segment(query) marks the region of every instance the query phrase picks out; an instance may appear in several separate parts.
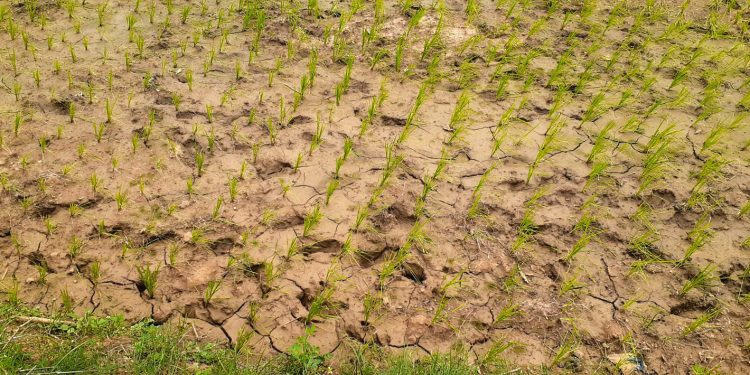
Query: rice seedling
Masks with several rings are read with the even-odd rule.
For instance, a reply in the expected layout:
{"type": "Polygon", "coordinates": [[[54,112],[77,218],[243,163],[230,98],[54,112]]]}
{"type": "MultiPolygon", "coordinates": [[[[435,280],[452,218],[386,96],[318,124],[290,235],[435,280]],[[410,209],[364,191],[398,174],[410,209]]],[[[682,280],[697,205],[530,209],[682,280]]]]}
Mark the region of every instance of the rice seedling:
{"type": "Polygon", "coordinates": [[[205,164],[205,155],[201,150],[197,150],[194,156],[194,160],[196,168],[196,172],[199,177],[202,176],[205,164]]]}
{"type": "Polygon", "coordinates": [[[6,296],[6,301],[12,306],[17,306],[19,303],[19,298],[20,284],[14,276],[11,281],[10,286],[5,290],[6,296]]]}
{"type": "Polygon", "coordinates": [[[101,263],[98,261],[94,261],[96,262],[92,262],[89,268],[89,279],[91,283],[95,286],[99,284],[101,277],[101,263]]]}
{"type": "Polygon", "coordinates": [[[303,226],[303,231],[302,236],[307,237],[311,232],[319,223],[322,218],[322,214],[320,211],[320,205],[316,204],[310,212],[305,216],[303,226]]]}
{"type": "Polygon", "coordinates": [[[316,128],[315,132],[312,137],[308,154],[311,157],[313,153],[322,143],[322,139],[324,131],[324,126],[320,119],[320,114],[318,111],[316,118],[316,128]]]}
{"type": "Polygon", "coordinates": [[[687,263],[697,251],[703,247],[713,235],[713,231],[711,229],[710,218],[707,214],[703,214],[695,224],[694,228],[690,232],[688,236],[691,242],[685,252],[682,260],[677,263],[677,265],[681,266],[687,263]]]}
{"type": "Polygon", "coordinates": [[[189,91],[193,92],[193,73],[191,69],[187,69],[185,72],[185,79],[188,86],[189,91]]]}
{"type": "Polygon", "coordinates": [[[216,220],[220,216],[223,203],[223,196],[220,195],[217,199],[214,205],[212,212],[212,219],[216,220]]]}
{"type": "Polygon", "coordinates": [[[750,212],[750,200],[748,200],[745,204],[741,206],[740,210],[739,210],[737,215],[739,219],[740,218],[747,217],[750,212]]]}
{"type": "Polygon", "coordinates": [[[713,156],[705,161],[699,172],[695,175],[696,181],[691,191],[691,194],[687,202],[689,207],[694,207],[708,203],[707,199],[708,199],[706,190],[713,184],[724,176],[723,168],[729,164],[730,162],[718,156],[713,156]]]}
{"type": "Polygon", "coordinates": [[[560,117],[555,117],[551,122],[545,133],[545,137],[539,148],[536,156],[530,165],[528,170],[526,182],[528,184],[533,176],[540,163],[553,152],[559,149],[560,145],[559,146],[558,134],[566,125],[565,121],[560,119],[560,117]]]}
{"type": "Polygon", "coordinates": [[[650,138],[645,148],[646,156],[640,178],[641,183],[636,193],[638,195],[662,179],[671,161],[673,152],[671,145],[677,132],[674,128],[674,125],[669,125],[666,129],[662,130],[657,129],[650,138]]]}
{"type": "Polygon", "coordinates": [[[21,91],[22,87],[20,82],[14,82],[12,90],[15,98],[15,101],[19,101],[20,99],[21,91]]]}
{"type": "Polygon", "coordinates": [[[75,102],[71,101],[68,107],[68,111],[69,117],[71,123],[74,123],[76,112],[75,102]]]}
{"type": "Polygon", "coordinates": [[[449,127],[453,129],[460,124],[468,120],[469,116],[471,115],[471,111],[470,107],[471,99],[470,95],[468,91],[464,90],[460,95],[455,106],[449,122],[449,127]]]}
{"type": "Polygon", "coordinates": [[[13,125],[13,131],[14,137],[18,137],[21,127],[24,121],[23,117],[20,113],[16,113],[13,125]]]}
{"type": "Polygon", "coordinates": [[[92,191],[95,194],[97,194],[101,188],[102,180],[95,174],[97,173],[92,173],[90,176],[89,180],[92,191]]]}
{"type": "Polygon", "coordinates": [[[278,130],[276,127],[275,123],[272,118],[269,117],[266,126],[269,136],[270,143],[275,146],[276,139],[278,134],[278,130]]]}
{"type": "Polygon", "coordinates": [[[497,164],[493,164],[487,168],[480,178],[477,184],[472,192],[471,199],[471,203],[468,212],[468,218],[474,218],[478,217],[483,214],[480,206],[482,194],[481,191],[485,184],[490,174],[495,168],[497,164]]]}
{"type": "Polygon", "coordinates": [[[67,287],[60,291],[61,309],[63,312],[67,313],[72,311],[74,304],[74,303],[73,299],[68,290],[67,287]]]}
{"type": "Polygon", "coordinates": [[[571,333],[565,338],[557,349],[552,359],[550,367],[554,368],[556,366],[562,363],[570,357],[574,353],[577,348],[579,344],[579,339],[576,337],[575,332],[571,333]]]}
{"type": "Polygon", "coordinates": [[[515,303],[511,301],[499,310],[497,314],[495,314],[495,318],[493,322],[494,325],[501,325],[507,322],[518,315],[522,314],[522,312],[520,304],[515,303]]]}
{"type": "Polygon", "coordinates": [[[309,325],[318,320],[327,318],[331,316],[328,312],[333,308],[335,308],[335,304],[333,300],[333,295],[335,290],[332,286],[328,286],[318,293],[312,301],[308,310],[308,314],[305,318],[305,325],[309,325]]]}
{"type": "Polygon", "coordinates": [[[522,250],[538,231],[538,226],[534,222],[534,208],[528,207],[524,213],[521,221],[517,230],[517,236],[515,240],[511,246],[511,251],[516,252],[522,250]]]}
{"type": "Polygon", "coordinates": [[[583,123],[594,120],[601,116],[607,109],[604,103],[605,95],[604,97],[604,92],[598,92],[592,99],[588,107],[582,116],[581,123],[583,123]]]}
{"type": "Polygon", "coordinates": [[[703,313],[695,319],[684,328],[682,332],[682,336],[687,336],[698,331],[702,327],[707,323],[713,320],[721,314],[722,310],[720,307],[714,307],[703,313]]]}
{"type": "Polygon", "coordinates": [[[47,216],[43,219],[46,235],[49,236],[56,232],[58,226],[57,225],[49,216],[47,216]]]}
{"type": "Polygon", "coordinates": [[[205,106],[206,112],[206,116],[208,123],[213,123],[213,106],[209,105],[211,104],[206,104],[205,106]]]}
{"type": "Polygon", "coordinates": [[[209,280],[203,296],[203,302],[204,306],[208,306],[214,298],[215,294],[217,293],[221,286],[222,282],[221,280],[209,280]]]}
{"type": "Polygon", "coordinates": [[[453,328],[449,322],[450,316],[461,308],[461,305],[453,309],[448,309],[448,303],[450,299],[447,294],[449,290],[460,288],[464,273],[465,272],[461,271],[444,281],[438,290],[439,298],[435,312],[432,319],[431,324],[445,323],[452,328],[453,328]]]}
{"type": "Polygon", "coordinates": [[[677,296],[683,297],[690,291],[696,288],[704,289],[712,287],[719,278],[713,274],[716,268],[715,264],[708,264],[702,269],[693,277],[687,281],[679,292],[677,296]]]}
{"type": "Polygon", "coordinates": [[[71,259],[76,259],[81,252],[84,246],[84,241],[75,235],[73,235],[70,240],[68,246],[68,255],[69,255],[71,259]]]}
{"type": "Polygon", "coordinates": [[[158,280],[158,276],[160,271],[160,267],[158,264],[154,270],[151,269],[151,265],[146,265],[144,266],[136,266],[136,270],[138,274],[140,283],[147,294],[148,298],[153,299],[155,294],[155,290],[157,286],[158,280]]]}
{"type": "Polygon", "coordinates": [[[105,125],[106,124],[103,123],[99,124],[93,124],[93,126],[94,136],[97,142],[97,143],[101,143],[102,138],[105,130],[105,125]]]}
{"type": "Polygon", "coordinates": [[[713,127],[702,144],[700,151],[702,153],[715,147],[728,132],[731,128],[730,125],[724,122],[719,122],[713,127]]]}
{"type": "Polygon", "coordinates": [[[118,189],[114,196],[115,203],[116,201],[118,211],[122,211],[123,207],[126,205],[128,200],[127,195],[122,189],[118,189]]]}
{"type": "Polygon", "coordinates": [[[325,205],[329,205],[330,200],[332,196],[335,191],[339,186],[340,183],[339,180],[334,178],[328,184],[326,188],[326,192],[325,205]]]}
{"type": "Polygon", "coordinates": [[[580,281],[579,282],[578,276],[574,274],[571,276],[562,280],[560,287],[559,295],[562,296],[572,292],[576,292],[582,289],[587,285],[580,281]]]}
{"type": "Polygon", "coordinates": [[[233,176],[228,178],[228,185],[230,200],[230,202],[235,202],[236,197],[238,192],[238,182],[239,178],[233,176]]]}
{"type": "Polygon", "coordinates": [[[604,150],[606,146],[607,136],[612,130],[615,126],[615,121],[610,121],[601,129],[596,138],[593,146],[591,150],[587,159],[587,163],[590,163],[596,159],[604,150]]]}

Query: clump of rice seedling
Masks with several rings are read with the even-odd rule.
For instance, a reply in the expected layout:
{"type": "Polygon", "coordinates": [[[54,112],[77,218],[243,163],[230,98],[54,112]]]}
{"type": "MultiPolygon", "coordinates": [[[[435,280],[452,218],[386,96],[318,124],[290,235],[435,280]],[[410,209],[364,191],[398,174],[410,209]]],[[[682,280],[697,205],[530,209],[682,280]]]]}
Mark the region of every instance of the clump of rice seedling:
{"type": "Polygon", "coordinates": [[[267,123],[267,129],[269,136],[270,143],[275,146],[276,139],[278,134],[278,130],[276,127],[275,123],[272,118],[269,117],[267,123]]]}
{"type": "Polygon", "coordinates": [[[688,262],[695,253],[704,246],[713,235],[713,231],[711,229],[711,219],[709,213],[703,213],[696,222],[693,228],[688,235],[688,237],[691,241],[691,243],[685,252],[682,260],[676,263],[681,266],[688,262]]]}
{"type": "Polygon", "coordinates": [[[233,176],[228,178],[228,186],[230,198],[230,202],[234,202],[236,198],[238,191],[238,178],[233,176]]]}
{"type": "Polygon", "coordinates": [[[196,167],[196,171],[198,176],[202,176],[203,170],[204,170],[205,158],[205,154],[200,150],[195,151],[194,159],[196,167]]]}
{"type": "Polygon", "coordinates": [[[473,22],[477,15],[481,12],[481,8],[478,0],[468,0],[466,5],[465,12],[467,17],[467,21],[471,23],[472,22],[473,22]]]}
{"type": "Polygon", "coordinates": [[[507,322],[514,317],[520,315],[522,312],[520,308],[520,304],[515,303],[511,301],[506,305],[495,315],[495,319],[493,323],[495,325],[500,325],[507,322]]]}
{"type": "Polygon", "coordinates": [[[329,286],[325,288],[315,296],[311,303],[308,313],[305,319],[305,324],[310,326],[315,320],[324,319],[331,315],[326,312],[334,306],[333,297],[335,290],[334,288],[329,286]]]}
{"type": "Polygon", "coordinates": [[[381,82],[380,87],[378,93],[372,100],[368,109],[367,116],[363,119],[361,123],[358,137],[362,138],[366,132],[368,128],[372,123],[376,116],[379,109],[387,97],[388,94],[386,86],[386,81],[384,78],[381,82]]]}
{"type": "Polygon", "coordinates": [[[312,210],[308,213],[304,220],[303,227],[303,232],[302,236],[307,237],[311,232],[319,223],[322,218],[322,214],[320,211],[320,205],[316,204],[312,210]]]}
{"type": "Polygon", "coordinates": [[[566,255],[564,259],[567,262],[573,261],[574,257],[586,248],[590,242],[597,239],[602,230],[597,223],[595,214],[592,212],[592,208],[596,206],[594,195],[591,199],[584,203],[583,214],[575,226],[573,231],[580,234],[579,238],[566,255]]]}
{"type": "Polygon", "coordinates": [[[40,285],[45,285],[46,283],[46,279],[49,272],[48,268],[47,268],[46,264],[39,264],[34,267],[36,268],[38,273],[38,277],[36,282],[40,285]]]}
{"type": "Polygon", "coordinates": [[[683,330],[682,335],[687,336],[695,332],[709,322],[717,317],[721,314],[721,307],[713,307],[707,311],[702,314],[686,326],[683,330]]]}
{"type": "Polygon", "coordinates": [[[177,257],[179,254],[180,249],[178,245],[178,244],[173,242],[168,245],[167,250],[167,257],[169,266],[173,267],[176,265],[177,261],[177,257]]]}
{"type": "Polygon", "coordinates": [[[470,95],[468,91],[464,90],[460,95],[455,106],[449,122],[449,128],[455,128],[459,124],[465,121],[470,117],[471,111],[470,107],[471,99],[470,95]]]}
{"type": "Polygon", "coordinates": [[[75,235],[73,235],[69,243],[68,248],[68,254],[70,255],[71,259],[75,259],[81,252],[84,246],[84,241],[75,235]]]}
{"type": "Polygon", "coordinates": [[[101,277],[101,263],[98,261],[94,261],[96,262],[92,262],[89,268],[89,279],[94,286],[98,285],[100,281],[101,277]]]}
{"type": "Polygon", "coordinates": [[[373,294],[368,292],[363,297],[363,311],[364,317],[363,319],[364,325],[368,326],[370,323],[373,316],[382,308],[383,302],[383,298],[381,294],[377,292],[373,294]]]}
{"type": "Polygon", "coordinates": [[[369,215],[370,211],[368,205],[363,205],[358,208],[355,218],[355,221],[352,229],[356,232],[360,230],[361,229],[364,222],[369,215]]]}
{"type": "Polygon", "coordinates": [[[329,204],[331,197],[335,191],[339,186],[340,183],[338,179],[334,178],[329,183],[326,188],[326,195],[325,202],[326,206],[329,204]]]}
{"type": "Polygon", "coordinates": [[[601,116],[607,109],[604,103],[605,96],[603,92],[599,92],[598,94],[593,97],[588,107],[584,113],[582,117],[581,124],[590,121],[594,120],[601,116]]]}
{"type": "Polygon", "coordinates": [[[516,252],[524,248],[528,241],[532,239],[534,235],[538,232],[538,227],[534,222],[534,215],[536,210],[539,206],[538,200],[547,194],[547,189],[545,185],[536,191],[529,200],[528,199],[524,205],[526,209],[517,230],[517,238],[511,246],[511,251],[516,252]]]}
{"type": "Polygon", "coordinates": [[[567,123],[558,116],[552,120],[545,134],[545,138],[539,148],[536,157],[529,166],[526,182],[528,184],[531,180],[535,171],[541,162],[549,155],[553,152],[559,149],[558,138],[559,132],[564,128],[567,123]]]}
{"type": "Polygon", "coordinates": [[[136,269],[139,276],[139,280],[148,297],[151,299],[153,299],[158,280],[158,276],[160,271],[160,266],[157,265],[156,269],[152,270],[150,265],[146,265],[145,267],[140,266],[136,266],[136,269]]]}
{"type": "Polygon", "coordinates": [[[98,193],[101,187],[102,180],[95,174],[97,173],[92,173],[90,176],[89,180],[91,188],[93,193],[96,194],[98,193]]]}
{"type": "Polygon", "coordinates": [[[596,159],[604,150],[606,146],[607,137],[615,125],[615,121],[610,121],[602,128],[595,139],[594,144],[591,150],[587,159],[587,163],[590,163],[596,159]]]}
{"type": "Polygon", "coordinates": [[[579,344],[579,341],[575,334],[576,333],[571,333],[564,339],[556,351],[551,363],[550,367],[553,368],[558,365],[562,363],[572,355],[575,351],[579,344]]]}
{"type": "Polygon", "coordinates": [[[15,306],[19,304],[19,297],[18,297],[20,289],[20,285],[16,278],[13,276],[10,286],[5,290],[6,296],[6,300],[10,305],[15,306]]]}
{"type": "Polygon", "coordinates": [[[416,125],[418,113],[419,110],[426,100],[428,92],[427,91],[428,88],[424,82],[420,87],[416,97],[415,96],[414,102],[407,116],[405,124],[398,138],[394,144],[398,145],[402,144],[408,137],[410,135],[414,125],[416,125]]]}
{"type": "Polygon", "coordinates": [[[220,195],[217,199],[212,212],[212,217],[214,220],[216,219],[220,216],[224,198],[220,195]]]}
{"type": "Polygon", "coordinates": [[[468,212],[468,218],[475,218],[481,215],[482,213],[480,205],[482,195],[481,191],[485,184],[490,174],[496,166],[496,164],[492,164],[483,174],[480,178],[472,193],[471,198],[471,203],[468,212]]]}
{"type": "Polygon", "coordinates": [[[478,364],[482,369],[488,369],[489,371],[498,370],[502,370],[507,368],[507,361],[503,358],[506,351],[511,350],[522,345],[520,343],[502,338],[500,338],[492,342],[492,344],[484,355],[479,359],[478,364]]]}
{"type": "Polygon", "coordinates": [[[606,187],[609,185],[605,183],[600,183],[609,176],[609,168],[611,167],[610,160],[605,157],[600,157],[599,160],[594,162],[592,166],[585,185],[584,186],[583,191],[587,191],[589,187],[595,184],[600,187],[606,187]]]}
{"type": "Polygon", "coordinates": [[[208,306],[211,302],[221,286],[222,280],[210,280],[208,283],[206,288],[204,292],[203,300],[204,306],[208,306]]]}
{"type": "Polygon", "coordinates": [[[586,286],[583,282],[579,281],[578,276],[574,274],[571,276],[562,280],[560,287],[559,295],[562,296],[568,293],[577,291],[582,289],[586,286]]]}
{"type": "Polygon", "coordinates": [[[318,113],[316,117],[316,130],[312,137],[311,141],[308,156],[312,156],[313,152],[322,144],[322,140],[324,131],[324,126],[320,119],[320,113],[318,113]]]}
{"type": "Polygon", "coordinates": [[[643,169],[639,178],[641,182],[636,193],[638,196],[644,191],[648,189],[661,180],[664,176],[672,158],[672,143],[677,132],[673,125],[669,125],[666,129],[662,130],[657,129],[651,137],[645,148],[646,156],[644,160],[643,169]]]}
{"type": "MultiPolygon", "coordinates": [[[[441,152],[441,156],[432,175],[429,175],[424,178],[422,192],[417,198],[415,205],[414,214],[416,218],[422,218],[426,213],[425,208],[428,194],[432,192],[435,188],[436,184],[442,175],[448,162],[448,156],[447,151],[444,147],[441,152]]],[[[481,193],[480,194],[481,188],[479,184],[485,184],[482,180],[487,178],[483,175],[473,193],[472,194],[473,198],[471,207],[476,207],[476,214],[479,214],[479,206],[478,199],[480,199],[481,193]],[[474,200],[478,200],[475,205],[474,200]]],[[[471,208],[469,213],[471,214],[471,208]]]]}
{"type": "Polygon", "coordinates": [[[711,287],[719,279],[714,274],[716,266],[712,264],[708,264],[708,265],[699,271],[694,277],[690,279],[684,284],[678,295],[683,298],[688,292],[696,288],[700,288],[702,289],[711,287]]]}
{"type": "Polygon", "coordinates": [[[740,218],[747,217],[750,212],[750,200],[748,200],[740,209],[737,214],[738,218],[740,218]]]}
{"type": "Polygon", "coordinates": [[[121,211],[125,205],[126,205],[128,200],[127,195],[122,189],[118,189],[114,196],[115,203],[116,201],[118,211],[121,211]]]}
{"type": "Polygon", "coordinates": [[[212,123],[213,121],[213,106],[209,104],[207,104],[205,105],[206,111],[206,116],[208,123],[212,123]]]}
{"type": "Polygon", "coordinates": [[[448,292],[461,286],[463,279],[464,272],[462,270],[456,274],[444,281],[438,290],[439,297],[436,309],[432,319],[431,324],[444,323],[451,327],[449,320],[452,313],[454,313],[461,308],[460,306],[451,310],[448,309],[448,303],[450,299],[448,292]]]}
{"type": "Polygon", "coordinates": [[[702,153],[713,148],[730,129],[728,125],[723,122],[719,122],[714,126],[708,134],[702,145],[700,152],[702,153]]]}
{"type": "Polygon", "coordinates": [[[696,179],[696,183],[691,190],[691,194],[688,200],[688,207],[695,207],[702,204],[709,203],[706,190],[715,182],[724,176],[723,168],[730,163],[716,154],[705,161],[700,171],[695,175],[696,179]]]}

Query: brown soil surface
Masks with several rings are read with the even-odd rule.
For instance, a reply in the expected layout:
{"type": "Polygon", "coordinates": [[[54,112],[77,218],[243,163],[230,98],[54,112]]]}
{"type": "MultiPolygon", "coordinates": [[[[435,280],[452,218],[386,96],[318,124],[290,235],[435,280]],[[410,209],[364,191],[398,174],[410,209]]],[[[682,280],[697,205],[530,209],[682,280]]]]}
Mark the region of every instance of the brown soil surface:
{"type": "Polygon", "coordinates": [[[494,341],[505,340],[518,344],[503,356],[523,366],[551,365],[558,370],[590,373],[619,366],[627,374],[629,357],[657,374],[685,373],[696,364],[734,374],[750,373],[748,316],[748,218],[737,216],[750,197],[749,96],[748,8],[694,2],[680,15],[680,4],[635,5],[630,2],[598,1],[590,12],[577,1],[549,12],[544,1],[478,1],[481,10],[468,21],[465,1],[445,0],[442,22],[430,1],[415,1],[407,9],[388,0],[377,18],[371,1],[353,13],[350,2],[320,1],[319,17],[302,2],[266,2],[265,25],[254,54],[258,14],[227,0],[194,3],[184,23],[180,20],[186,1],[175,0],[171,15],[165,2],[142,1],[136,14],[133,1],[109,0],[99,27],[98,0],[78,2],[70,18],[62,2],[39,0],[35,9],[5,1],[0,44],[1,116],[0,288],[7,293],[17,284],[19,299],[44,310],[121,314],[132,321],[187,322],[199,339],[231,342],[242,329],[256,332],[252,344],[258,352],[286,352],[308,325],[317,327],[310,341],[329,354],[348,339],[425,352],[445,351],[457,342],[466,343],[480,359],[494,341]],[[317,73],[296,110],[293,105],[314,48],[318,53],[317,73]],[[153,298],[149,296],[137,268],[160,269],[153,298]],[[347,53],[353,57],[350,83],[336,104],[336,88],[345,78],[347,53]],[[710,272],[709,282],[682,293],[684,286],[704,269],[710,272]],[[661,145],[666,150],[653,175],[643,171],[661,145]],[[377,23],[378,36],[362,49],[362,32],[377,23]],[[469,98],[467,110],[450,123],[461,94],[469,98]],[[423,49],[440,24],[440,42],[422,58],[423,49]],[[683,255],[702,233],[707,239],[688,260],[683,255]],[[353,147],[336,176],[334,171],[349,139],[353,147]],[[389,95],[368,115],[383,83],[389,95]],[[722,170],[699,180],[709,163],[718,163],[722,170]],[[221,282],[213,299],[204,300],[208,284],[221,282]],[[424,10],[423,18],[407,33],[410,18],[424,10]],[[311,150],[318,125],[323,128],[320,146],[311,150]],[[410,118],[421,88],[425,101],[410,118]],[[333,180],[339,184],[326,203],[326,191],[333,180]],[[403,61],[397,72],[396,53],[403,44],[403,61]],[[206,157],[199,174],[197,153],[206,157]],[[430,179],[438,166],[445,168],[436,179],[430,179]],[[707,323],[687,329],[703,316],[707,323]],[[310,220],[319,206],[320,221],[310,220]],[[128,16],[137,20],[129,32],[128,16]]]}

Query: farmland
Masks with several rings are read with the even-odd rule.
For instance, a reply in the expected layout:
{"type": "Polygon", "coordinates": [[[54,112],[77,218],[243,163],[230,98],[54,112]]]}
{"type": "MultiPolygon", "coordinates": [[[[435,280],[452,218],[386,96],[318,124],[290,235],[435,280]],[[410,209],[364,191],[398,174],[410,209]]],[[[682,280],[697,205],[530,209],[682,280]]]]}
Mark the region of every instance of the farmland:
{"type": "MultiPolygon", "coordinates": [[[[15,0],[0,2],[0,289],[3,298],[0,343],[43,362],[47,353],[33,342],[59,342],[92,333],[89,318],[119,327],[115,338],[94,336],[91,352],[113,357],[107,342],[125,340],[114,368],[60,367],[63,359],[44,366],[55,371],[86,369],[101,373],[131,366],[161,332],[184,345],[214,345],[238,367],[225,373],[252,372],[257,361],[292,357],[297,363],[276,371],[292,373],[378,373],[413,364],[421,357],[440,367],[445,353],[460,354],[452,373],[750,373],[750,44],[750,4],[732,1],[629,1],[437,0],[433,1],[215,0],[15,0]]],[[[146,365],[135,372],[176,373],[200,371],[210,360],[174,356],[172,364],[146,365]]],[[[13,356],[0,354],[2,369],[12,374],[34,366],[13,356]]]]}

